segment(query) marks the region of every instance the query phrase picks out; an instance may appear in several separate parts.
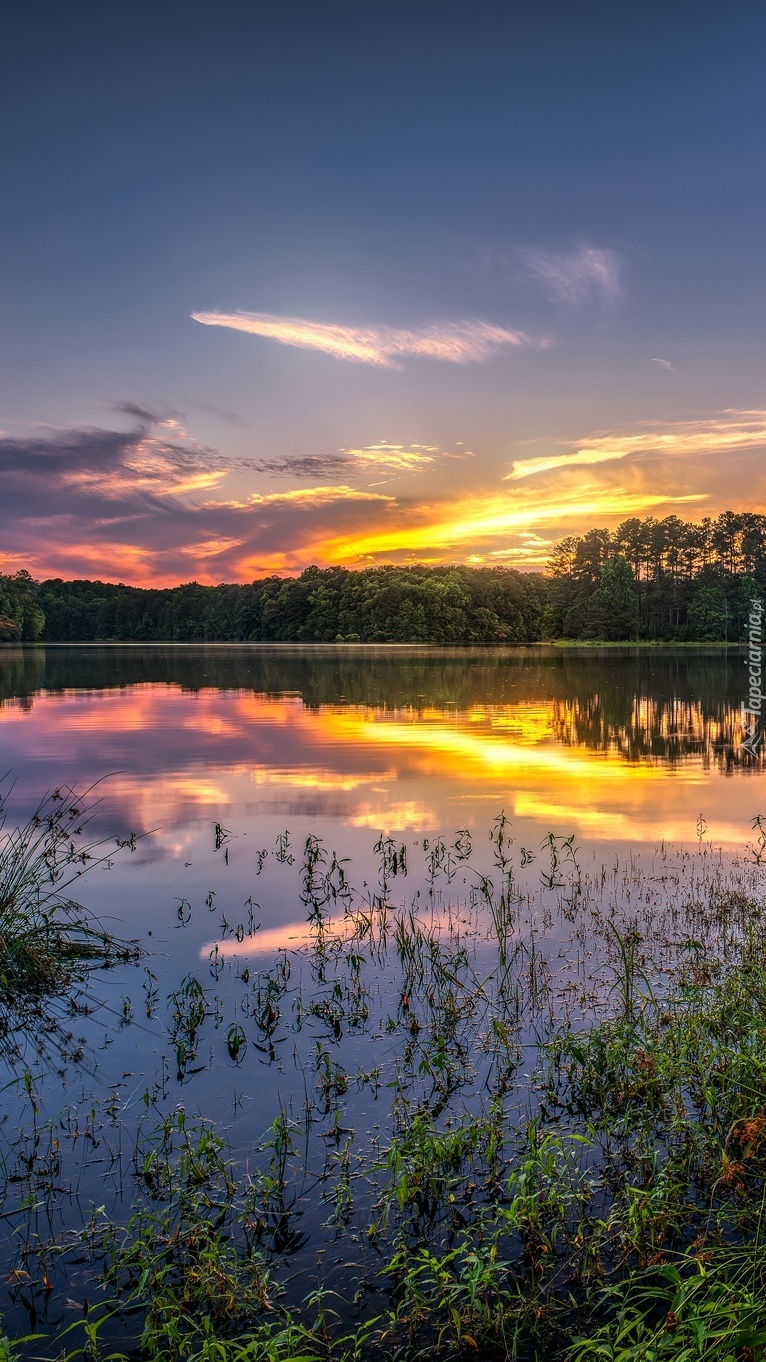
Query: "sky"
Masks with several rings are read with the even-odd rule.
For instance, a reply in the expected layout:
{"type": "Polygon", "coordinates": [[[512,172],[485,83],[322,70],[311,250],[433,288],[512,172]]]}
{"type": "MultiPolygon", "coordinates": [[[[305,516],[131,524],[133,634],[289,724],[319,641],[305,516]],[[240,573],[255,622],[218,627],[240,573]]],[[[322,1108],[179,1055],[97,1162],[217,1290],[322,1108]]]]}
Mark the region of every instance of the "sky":
{"type": "Polygon", "coordinates": [[[0,216],[0,570],[150,584],[234,581],[299,572],[309,564],[484,563],[540,571],[557,539],[638,515],[698,520],[725,510],[766,510],[765,272],[766,104],[763,97],[766,9],[754,0],[719,5],[668,0],[629,6],[573,0],[301,2],[11,0],[4,8],[0,61],[2,212],[0,216]]]}

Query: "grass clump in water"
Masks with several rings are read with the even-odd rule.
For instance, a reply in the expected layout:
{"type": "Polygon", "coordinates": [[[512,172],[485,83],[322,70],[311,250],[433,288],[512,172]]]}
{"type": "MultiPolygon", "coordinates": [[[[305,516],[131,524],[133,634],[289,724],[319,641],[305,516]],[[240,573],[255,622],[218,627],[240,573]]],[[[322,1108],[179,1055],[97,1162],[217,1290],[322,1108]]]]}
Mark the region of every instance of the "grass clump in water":
{"type": "Polygon", "coordinates": [[[32,1003],[48,994],[62,994],[93,967],[109,965],[136,957],[136,948],[111,936],[68,894],[72,884],[89,869],[108,860],[103,842],[87,840],[86,829],[94,805],[66,786],[45,797],[25,824],[5,831],[7,791],[0,795],[0,1024],[0,1039],[8,1035],[15,1026],[17,1005],[32,1003]]]}

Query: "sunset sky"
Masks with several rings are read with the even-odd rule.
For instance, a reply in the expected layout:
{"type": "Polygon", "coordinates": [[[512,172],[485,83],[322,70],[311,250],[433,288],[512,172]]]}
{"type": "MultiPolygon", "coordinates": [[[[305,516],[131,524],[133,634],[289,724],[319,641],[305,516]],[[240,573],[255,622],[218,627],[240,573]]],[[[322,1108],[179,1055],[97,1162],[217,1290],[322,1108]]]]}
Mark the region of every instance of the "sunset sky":
{"type": "Polygon", "coordinates": [[[766,103],[763,99],[766,11],[761,4],[516,2],[300,3],[17,0],[6,5],[0,47],[0,99],[3,103],[0,326],[1,570],[157,584],[245,580],[314,563],[482,562],[540,569],[555,539],[639,514],[697,519],[727,509],[766,508],[766,270],[766,103]]]}

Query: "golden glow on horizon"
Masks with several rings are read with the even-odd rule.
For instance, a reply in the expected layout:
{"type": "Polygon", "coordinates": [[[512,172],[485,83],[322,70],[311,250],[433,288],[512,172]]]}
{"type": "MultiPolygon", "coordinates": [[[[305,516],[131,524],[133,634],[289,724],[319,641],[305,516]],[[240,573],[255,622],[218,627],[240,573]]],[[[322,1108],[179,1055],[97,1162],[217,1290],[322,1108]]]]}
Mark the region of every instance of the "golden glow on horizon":
{"type": "Polygon", "coordinates": [[[547,445],[547,453],[515,459],[508,473],[483,468],[482,459],[462,443],[404,443],[383,439],[369,445],[350,445],[327,452],[227,459],[194,439],[172,418],[133,439],[128,435],[120,456],[95,467],[89,445],[79,463],[58,473],[61,510],[54,495],[44,516],[31,511],[10,524],[4,556],[5,571],[27,567],[35,577],[95,578],[146,587],[169,587],[191,579],[205,585],[248,581],[271,574],[296,575],[311,563],[351,567],[390,562],[505,564],[531,571],[545,569],[552,545],[563,536],[596,527],[612,529],[628,516],[666,515],[683,507],[697,520],[700,505],[709,516],[758,504],[766,492],[766,410],[728,410],[700,420],[648,422],[547,445]],[[290,479],[277,491],[267,478],[290,479]]]}
{"type": "Polygon", "coordinates": [[[445,518],[442,506],[425,508],[422,523],[331,540],[322,544],[322,555],[325,561],[346,563],[366,557],[422,549],[432,549],[435,543],[445,550],[454,544],[491,540],[544,519],[564,524],[573,520],[587,522],[588,517],[620,517],[645,514],[661,506],[696,503],[707,499],[704,493],[674,497],[647,493],[597,492],[586,499],[577,498],[551,503],[537,497],[526,506],[518,508],[518,498],[506,494],[462,499],[460,516],[445,518]]]}

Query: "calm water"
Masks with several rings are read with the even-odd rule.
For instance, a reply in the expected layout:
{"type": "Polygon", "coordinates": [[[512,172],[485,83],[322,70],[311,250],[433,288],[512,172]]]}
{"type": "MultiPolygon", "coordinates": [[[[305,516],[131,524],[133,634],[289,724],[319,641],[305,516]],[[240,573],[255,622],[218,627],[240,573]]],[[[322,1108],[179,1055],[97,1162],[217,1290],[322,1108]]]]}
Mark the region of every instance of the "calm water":
{"type": "MultiPolygon", "coordinates": [[[[710,653],[390,648],[136,647],[0,648],[0,740],[11,819],[24,819],[45,793],[62,784],[95,789],[94,829],[108,847],[135,832],[137,842],[82,879],[78,897],[118,934],[142,941],[145,961],[93,980],[90,1012],[72,1027],[83,1058],[52,1063],[27,1051],[42,1112],[74,1166],[57,1175],[56,1195],[40,1197],[33,1227],[15,1212],[7,1216],[6,1262],[18,1264],[19,1245],[77,1231],[96,1203],[124,1221],[130,1202],[124,1166],[105,1154],[111,1143],[102,1130],[99,1154],[83,1157],[81,1136],[91,1112],[114,1099],[122,1110],[121,1129],[134,1139],[150,1092],[153,1111],[184,1106],[216,1120],[242,1163],[258,1160],[258,1142],[281,1106],[298,1121],[308,1073],[330,1052],[349,1072],[366,1073],[396,1050],[390,1014],[399,968],[377,962],[367,983],[368,1021],[333,1032],[326,1009],[307,1018],[307,999],[327,999],[333,973],[300,950],[311,939],[302,866],[307,836],[321,839],[327,872],[336,851],[359,904],[375,900],[386,850],[407,845],[407,873],[388,886],[392,902],[421,911],[452,946],[469,939],[475,968],[489,949],[476,925],[483,874],[497,875],[497,848],[488,835],[501,811],[509,821],[519,895],[518,928],[544,945],[547,977],[592,998],[587,932],[572,937],[570,916],[557,914],[573,880],[571,855],[594,886],[603,865],[613,866],[609,911],[636,891],[624,868],[644,865],[640,930],[652,932],[656,905],[693,893],[700,858],[743,861],[763,804],[762,765],[741,754],[740,710],[746,673],[740,656],[710,653]],[[205,989],[207,1016],[190,1059],[179,1064],[173,1000],[183,979],[194,975],[205,989]],[[290,962],[292,1001],[273,1037],[257,1029],[254,995],[279,959],[290,962]],[[232,1026],[243,1026],[250,1048],[234,1063],[224,1039],[232,1026]],[[554,834],[561,869],[552,877],[549,834],[554,834]]],[[[56,1289],[43,1292],[27,1256],[28,1285],[13,1284],[1,1309],[8,1327],[68,1322],[71,1303],[88,1294],[88,1269],[59,1255],[47,1262],[56,1289]]],[[[306,1191],[307,1169],[326,1157],[320,1101],[315,1129],[294,1174],[295,1275],[306,1274],[327,1231],[327,1205],[306,1191]]],[[[343,1099],[345,1125],[371,1140],[392,1112],[384,1077],[361,1081],[343,1099]]],[[[24,1096],[12,1085],[3,1096],[6,1174],[25,1118],[24,1096]]],[[[343,895],[323,910],[342,925],[343,895]]],[[[539,1023],[530,1015],[519,1034],[526,1044],[539,1023]]],[[[463,1101],[476,1104],[481,1073],[463,1101]]],[[[356,1208],[360,1235],[368,1208],[356,1208]]]]}
{"type": "Polygon", "coordinates": [[[156,831],[141,855],[182,868],[198,828],[246,819],[248,834],[319,828],[349,848],[368,844],[370,831],[419,832],[483,825],[503,807],[524,839],[552,830],[571,832],[590,843],[693,841],[698,814],[706,818],[710,838],[723,845],[739,846],[758,807],[760,772],[738,746],[745,671],[740,656],[719,654],[468,650],[216,647],[0,648],[0,738],[3,767],[15,777],[14,804],[26,808],[45,790],[64,780],[79,787],[109,776],[102,789],[104,818],[136,832],[156,831]]]}

